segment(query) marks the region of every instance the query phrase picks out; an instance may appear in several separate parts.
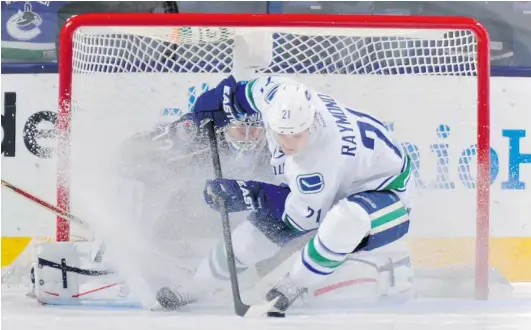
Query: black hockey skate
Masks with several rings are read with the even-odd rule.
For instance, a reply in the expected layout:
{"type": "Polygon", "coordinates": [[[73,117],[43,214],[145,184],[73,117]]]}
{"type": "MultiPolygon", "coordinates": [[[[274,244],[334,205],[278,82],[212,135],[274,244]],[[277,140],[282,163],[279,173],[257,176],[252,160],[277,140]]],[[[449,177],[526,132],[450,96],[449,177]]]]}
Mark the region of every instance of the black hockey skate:
{"type": "Polygon", "coordinates": [[[278,283],[267,293],[266,298],[267,301],[271,301],[279,296],[278,300],[273,307],[272,312],[283,313],[292,305],[294,301],[300,297],[303,293],[307,292],[307,288],[298,287],[290,278],[288,273],[282,280],[278,283]]]}
{"type": "Polygon", "coordinates": [[[169,310],[174,310],[180,307],[187,305],[193,301],[192,296],[186,292],[182,291],[180,287],[171,288],[169,287],[164,287],[159,289],[156,295],[156,299],[162,308],[169,310]]]}

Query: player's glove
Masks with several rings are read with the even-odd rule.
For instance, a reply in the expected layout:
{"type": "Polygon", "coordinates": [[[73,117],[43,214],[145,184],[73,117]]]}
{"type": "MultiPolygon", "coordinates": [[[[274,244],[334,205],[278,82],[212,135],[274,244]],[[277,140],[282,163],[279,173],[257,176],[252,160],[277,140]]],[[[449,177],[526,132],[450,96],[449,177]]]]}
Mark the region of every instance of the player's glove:
{"type": "Polygon", "coordinates": [[[281,186],[255,181],[246,181],[227,179],[207,180],[204,192],[205,202],[213,209],[219,211],[220,202],[226,202],[228,212],[236,212],[248,210],[257,212],[262,215],[271,217],[280,221],[285,208],[285,201],[290,192],[289,186],[281,186]]]}
{"type": "Polygon", "coordinates": [[[199,96],[192,110],[194,123],[200,128],[212,119],[216,128],[221,128],[229,124],[230,120],[241,120],[246,115],[251,115],[255,113],[250,107],[247,102],[241,102],[237,100],[241,97],[245,87],[245,82],[238,83],[232,75],[221,81],[216,88],[207,91],[199,96]]]}

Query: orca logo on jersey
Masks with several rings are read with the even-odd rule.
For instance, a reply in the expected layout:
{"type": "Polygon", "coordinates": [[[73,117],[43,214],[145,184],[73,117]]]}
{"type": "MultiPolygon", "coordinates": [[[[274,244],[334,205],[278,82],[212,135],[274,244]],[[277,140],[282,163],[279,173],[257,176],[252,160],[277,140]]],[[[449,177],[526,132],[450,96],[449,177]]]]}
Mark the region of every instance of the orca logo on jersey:
{"type": "Polygon", "coordinates": [[[278,83],[277,85],[273,86],[265,97],[265,99],[266,103],[270,103],[276,94],[280,86],[278,83]]]}
{"type": "Polygon", "coordinates": [[[250,211],[254,211],[255,209],[251,195],[250,197],[250,192],[246,185],[245,181],[242,181],[238,180],[237,182],[242,192],[244,202],[246,205],[248,210],[250,211]]]}
{"type": "Polygon", "coordinates": [[[324,189],[324,180],[322,174],[318,173],[314,173],[312,174],[299,175],[296,180],[298,188],[303,194],[312,194],[320,192],[324,189]]]}

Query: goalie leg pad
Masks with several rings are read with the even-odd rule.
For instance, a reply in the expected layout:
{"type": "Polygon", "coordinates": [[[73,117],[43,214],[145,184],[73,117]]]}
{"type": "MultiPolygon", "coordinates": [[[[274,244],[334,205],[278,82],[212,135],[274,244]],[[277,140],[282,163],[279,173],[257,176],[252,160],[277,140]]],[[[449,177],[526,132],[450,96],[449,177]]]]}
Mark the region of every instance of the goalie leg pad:
{"type": "Polygon", "coordinates": [[[34,255],[35,295],[39,303],[61,305],[88,305],[95,304],[99,306],[139,306],[138,301],[129,299],[129,288],[112,271],[95,269],[101,267],[101,263],[94,263],[89,260],[89,255],[80,253],[86,243],[62,242],[48,242],[35,245],[34,255]]]}
{"type": "Polygon", "coordinates": [[[350,256],[349,258],[354,258],[366,260],[374,260],[378,265],[380,276],[380,283],[382,298],[406,300],[416,295],[414,285],[415,275],[410,250],[407,244],[404,240],[398,240],[381,248],[365,253],[361,252],[350,256]]]}
{"type": "Polygon", "coordinates": [[[53,303],[54,301],[68,299],[79,293],[79,286],[77,274],[69,274],[62,269],[66,266],[80,268],[80,259],[77,251],[72,243],[68,242],[62,242],[60,243],[41,243],[35,246],[35,258],[34,262],[35,268],[34,272],[35,280],[35,294],[38,301],[42,303],[53,303]]]}
{"type": "MultiPolygon", "coordinates": [[[[407,301],[414,296],[413,277],[413,270],[408,249],[397,246],[385,253],[384,248],[365,253],[351,254],[340,268],[321,283],[309,288],[306,302],[313,307],[340,306],[351,306],[357,304],[375,303],[383,300],[397,302],[407,301]]],[[[396,244],[392,243],[389,247],[396,244]]],[[[399,241],[395,243],[403,243],[399,241]]]]}
{"type": "Polygon", "coordinates": [[[381,296],[381,282],[379,269],[377,264],[367,260],[361,260],[348,258],[342,266],[335,272],[331,275],[326,277],[324,281],[312,287],[308,288],[308,297],[305,301],[313,307],[322,307],[344,305],[351,305],[357,303],[365,303],[375,302],[379,300],[381,296]]]}

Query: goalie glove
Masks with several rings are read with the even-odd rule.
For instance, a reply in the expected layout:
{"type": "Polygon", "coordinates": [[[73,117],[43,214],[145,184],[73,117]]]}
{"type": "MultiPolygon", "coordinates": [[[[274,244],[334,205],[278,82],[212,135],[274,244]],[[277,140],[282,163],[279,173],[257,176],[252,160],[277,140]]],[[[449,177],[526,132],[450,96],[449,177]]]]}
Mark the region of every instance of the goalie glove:
{"type": "Polygon", "coordinates": [[[251,107],[245,96],[245,88],[247,84],[245,81],[237,82],[233,76],[230,76],[223,80],[213,89],[207,91],[199,96],[192,110],[194,123],[199,127],[203,127],[207,122],[212,121],[217,129],[223,128],[231,122],[236,121],[243,122],[248,118],[259,115],[251,107]]]}
{"type": "Polygon", "coordinates": [[[263,216],[270,217],[281,221],[286,199],[290,192],[289,186],[281,186],[255,181],[245,181],[219,178],[221,179],[207,180],[204,192],[204,198],[206,203],[215,210],[219,212],[219,206],[222,201],[226,202],[227,212],[254,211],[263,216]]]}

